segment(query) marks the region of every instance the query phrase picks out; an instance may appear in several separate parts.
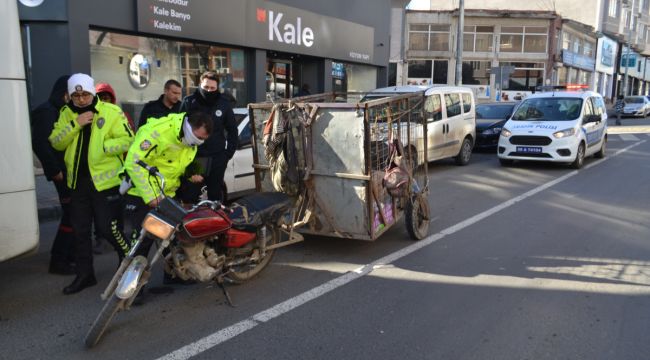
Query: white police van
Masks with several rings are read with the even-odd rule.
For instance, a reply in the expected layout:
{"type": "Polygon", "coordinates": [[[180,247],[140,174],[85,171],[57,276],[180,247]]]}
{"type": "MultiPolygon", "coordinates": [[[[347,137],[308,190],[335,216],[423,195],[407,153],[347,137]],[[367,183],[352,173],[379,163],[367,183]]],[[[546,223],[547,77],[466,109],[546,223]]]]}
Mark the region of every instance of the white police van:
{"type": "Polygon", "coordinates": [[[605,156],[607,137],[607,115],[605,105],[601,95],[591,91],[551,91],[540,93],[532,94],[522,101],[513,115],[504,125],[499,138],[497,153],[501,164],[505,166],[510,165],[516,160],[537,161],[545,161],[565,163],[570,163],[573,168],[581,168],[584,163],[584,158],[591,155],[600,158],[605,156]]]}

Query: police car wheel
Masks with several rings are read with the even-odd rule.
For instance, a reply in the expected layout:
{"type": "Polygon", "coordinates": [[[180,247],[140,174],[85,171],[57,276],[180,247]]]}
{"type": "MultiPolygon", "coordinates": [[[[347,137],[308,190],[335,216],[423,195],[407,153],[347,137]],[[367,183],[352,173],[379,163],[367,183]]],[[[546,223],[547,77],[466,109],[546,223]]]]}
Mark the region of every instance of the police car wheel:
{"type": "Polygon", "coordinates": [[[582,142],[579,146],[577,151],[575,160],[571,163],[571,167],[575,169],[579,169],[583,166],[584,162],[585,152],[585,147],[583,143],[582,142]]]}
{"type": "Polygon", "coordinates": [[[603,138],[600,150],[596,153],[594,154],[595,158],[599,158],[600,159],[605,157],[606,149],[606,145],[607,139],[605,138],[603,138]]]}

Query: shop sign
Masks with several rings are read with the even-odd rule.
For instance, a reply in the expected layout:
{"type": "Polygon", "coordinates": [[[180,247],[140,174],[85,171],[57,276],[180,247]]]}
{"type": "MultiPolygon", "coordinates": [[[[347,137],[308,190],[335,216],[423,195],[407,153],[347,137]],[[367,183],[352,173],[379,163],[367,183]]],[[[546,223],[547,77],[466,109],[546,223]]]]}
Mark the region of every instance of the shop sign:
{"type": "Polygon", "coordinates": [[[138,31],[144,32],[224,44],[315,56],[339,60],[366,63],[375,63],[375,37],[374,28],[360,24],[264,0],[222,0],[218,1],[198,0],[137,0],[138,31]]]}
{"type": "Polygon", "coordinates": [[[616,55],[618,50],[618,46],[617,42],[607,37],[603,36],[598,39],[597,47],[596,66],[596,71],[597,71],[613,75],[616,61],[616,55]]]}
{"type": "Polygon", "coordinates": [[[595,69],[595,59],[582,55],[563,49],[562,52],[562,58],[565,65],[593,72],[595,69]]]}

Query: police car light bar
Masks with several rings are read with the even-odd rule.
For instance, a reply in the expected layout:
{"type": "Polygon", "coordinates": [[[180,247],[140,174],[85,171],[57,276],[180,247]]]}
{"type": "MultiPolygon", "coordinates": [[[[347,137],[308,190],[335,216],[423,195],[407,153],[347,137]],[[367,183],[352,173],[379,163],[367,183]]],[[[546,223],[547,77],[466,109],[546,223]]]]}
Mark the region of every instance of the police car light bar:
{"type": "Polygon", "coordinates": [[[567,84],[565,85],[550,85],[539,86],[535,89],[540,92],[557,91],[569,91],[584,90],[588,89],[588,85],[584,84],[567,84]]]}

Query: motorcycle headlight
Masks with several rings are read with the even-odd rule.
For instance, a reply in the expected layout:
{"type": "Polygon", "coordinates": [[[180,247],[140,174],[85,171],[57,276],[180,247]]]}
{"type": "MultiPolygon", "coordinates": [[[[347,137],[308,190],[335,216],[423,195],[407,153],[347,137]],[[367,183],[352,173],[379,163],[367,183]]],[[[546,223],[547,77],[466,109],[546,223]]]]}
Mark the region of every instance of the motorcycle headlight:
{"type": "Polygon", "coordinates": [[[511,131],[510,131],[506,128],[502,128],[501,132],[501,136],[505,137],[506,138],[510,137],[512,135],[511,131]]]}
{"type": "Polygon", "coordinates": [[[571,129],[567,129],[563,130],[553,133],[553,136],[558,139],[575,135],[575,128],[569,128],[571,129]]]}
{"type": "Polygon", "coordinates": [[[173,233],[175,229],[175,226],[169,223],[158,216],[150,212],[146,216],[142,224],[142,228],[146,230],[149,233],[157,237],[162,240],[168,239],[173,233]]]}

